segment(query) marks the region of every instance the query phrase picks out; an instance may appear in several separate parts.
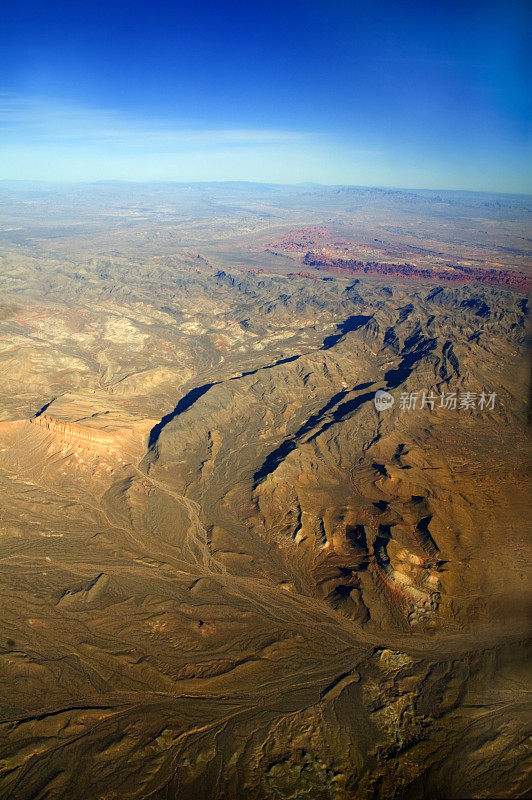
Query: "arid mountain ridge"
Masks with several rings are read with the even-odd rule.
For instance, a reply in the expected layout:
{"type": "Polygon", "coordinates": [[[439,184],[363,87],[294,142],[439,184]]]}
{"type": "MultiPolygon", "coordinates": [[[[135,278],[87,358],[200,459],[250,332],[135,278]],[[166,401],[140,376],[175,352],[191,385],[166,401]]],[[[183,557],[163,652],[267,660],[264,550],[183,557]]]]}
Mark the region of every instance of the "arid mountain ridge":
{"type": "Polygon", "coordinates": [[[3,188],[2,411],[0,442],[2,633],[0,659],[4,687],[0,719],[0,798],[59,798],[320,800],[404,798],[525,797],[531,786],[527,764],[528,538],[528,303],[519,275],[526,275],[525,249],[527,200],[367,190],[208,185],[167,187],[3,188]],[[349,261],[418,265],[419,275],[304,264],[306,254],[332,247],[349,261]],[[472,281],[452,283],[440,277],[441,263],[512,273],[512,286],[472,281]],[[394,405],[380,412],[373,402],[378,388],[391,393],[394,405]],[[492,407],[480,405],[482,393],[495,395],[492,407]]]}

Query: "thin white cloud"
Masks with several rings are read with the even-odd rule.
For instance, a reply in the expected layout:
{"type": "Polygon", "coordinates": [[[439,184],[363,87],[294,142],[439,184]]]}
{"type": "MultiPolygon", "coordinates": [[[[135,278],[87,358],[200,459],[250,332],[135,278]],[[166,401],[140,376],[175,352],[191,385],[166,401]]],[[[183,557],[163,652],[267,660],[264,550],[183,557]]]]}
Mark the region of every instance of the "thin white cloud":
{"type": "Polygon", "coordinates": [[[44,98],[24,97],[0,92],[0,131],[5,136],[13,135],[32,138],[47,142],[75,142],[117,144],[153,149],[160,148],[218,147],[293,144],[309,137],[307,133],[270,129],[209,129],[178,126],[173,121],[159,120],[147,121],[113,111],[64,105],[44,98]]]}
{"type": "Polygon", "coordinates": [[[324,183],[361,182],[366,170],[382,161],[383,155],[373,142],[353,141],[352,137],[331,136],[325,133],[246,127],[207,129],[191,123],[151,117],[142,118],[116,111],[71,105],[44,97],[30,97],[0,92],[0,179],[53,180],[257,180],[271,182],[319,181],[324,183]]]}

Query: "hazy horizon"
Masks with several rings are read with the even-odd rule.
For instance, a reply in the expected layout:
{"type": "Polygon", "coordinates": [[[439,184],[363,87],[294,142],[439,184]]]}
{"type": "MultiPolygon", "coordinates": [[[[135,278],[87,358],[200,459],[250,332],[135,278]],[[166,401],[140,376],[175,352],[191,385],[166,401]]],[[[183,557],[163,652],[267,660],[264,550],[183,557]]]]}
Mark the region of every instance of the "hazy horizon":
{"type": "Polygon", "coordinates": [[[485,195],[516,197],[532,197],[532,192],[514,192],[485,189],[458,189],[450,187],[435,186],[431,187],[336,183],[327,184],[316,181],[284,182],[244,180],[196,180],[184,181],[167,179],[163,180],[106,179],[96,180],[51,180],[0,178],[0,184],[6,184],[68,187],[73,186],[104,186],[108,185],[143,186],[157,185],[164,186],[226,185],[263,186],[285,188],[298,188],[313,187],[327,189],[357,189],[390,192],[414,192],[460,194],[485,195]]]}
{"type": "Polygon", "coordinates": [[[399,6],[386,0],[369,9],[363,3],[274,2],[266,12],[258,2],[244,7],[212,0],[198,9],[162,1],[150,8],[121,0],[110,7],[99,1],[86,6],[24,2],[3,10],[0,97],[0,179],[83,181],[117,180],[198,182],[243,181],[291,184],[357,185],[519,193],[531,192],[528,32],[531,13],[523,2],[474,2],[466,8],[453,3],[426,6],[412,1],[399,6]]]}

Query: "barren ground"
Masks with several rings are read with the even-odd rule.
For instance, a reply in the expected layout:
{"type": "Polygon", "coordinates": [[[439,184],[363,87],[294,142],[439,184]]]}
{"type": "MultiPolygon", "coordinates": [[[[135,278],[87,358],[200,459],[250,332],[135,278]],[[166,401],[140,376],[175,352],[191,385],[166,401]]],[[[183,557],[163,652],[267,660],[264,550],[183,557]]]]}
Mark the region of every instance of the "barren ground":
{"type": "Polygon", "coordinates": [[[0,188],[1,329],[0,488],[1,627],[0,798],[12,800],[198,800],[369,800],[530,796],[528,675],[529,585],[527,549],[530,518],[527,428],[530,398],[526,288],[530,285],[530,203],[523,197],[334,188],[237,185],[46,187],[2,184],[0,188]],[[393,407],[377,412],[373,399],[379,388],[394,396],[393,407]],[[458,407],[442,407],[441,397],[454,393],[458,407]],[[417,408],[401,407],[413,393],[417,408]]]}

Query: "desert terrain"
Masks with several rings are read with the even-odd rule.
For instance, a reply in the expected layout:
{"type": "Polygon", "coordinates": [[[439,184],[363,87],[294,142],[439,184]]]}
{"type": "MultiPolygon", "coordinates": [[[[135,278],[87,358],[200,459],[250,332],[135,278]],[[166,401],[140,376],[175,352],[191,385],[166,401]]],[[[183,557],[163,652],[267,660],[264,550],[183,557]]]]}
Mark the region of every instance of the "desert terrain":
{"type": "Polygon", "coordinates": [[[1,337],[0,364],[0,672],[0,799],[5,800],[376,800],[530,797],[529,572],[530,485],[528,432],[530,408],[530,197],[337,187],[236,184],[99,184],[71,186],[1,182],[0,187],[1,337]],[[393,404],[379,411],[374,402],[378,390],[392,396],[393,404]]]}

